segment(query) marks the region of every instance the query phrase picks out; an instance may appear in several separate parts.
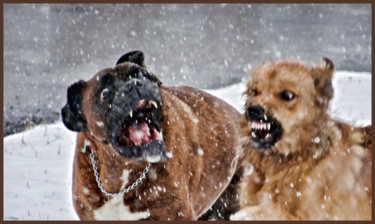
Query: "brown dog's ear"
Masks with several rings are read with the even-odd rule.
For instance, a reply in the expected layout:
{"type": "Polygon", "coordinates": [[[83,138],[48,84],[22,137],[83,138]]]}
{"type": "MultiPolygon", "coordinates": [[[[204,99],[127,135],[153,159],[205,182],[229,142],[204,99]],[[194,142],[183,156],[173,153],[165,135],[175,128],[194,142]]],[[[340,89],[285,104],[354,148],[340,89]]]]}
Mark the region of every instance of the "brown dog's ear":
{"type": "Polygon", "coordinates": [[[131,62],[140,65],[140,66],[145,68],[144,61],[144,55],[142,51],[131,51],[133,52],[129,52],[120,57],[117,62],[116,65],[126,62],[131,62]]]}
{"type": "Polygon", "coordinates": [[[313,67],[311,72],[314,83],[315,88],[318,95],[317,101],[318,105],[328,108],[329,101],[332,99],[333,95],[332,77],[334,70],[334,66],[333,62],[329,59],[327,58],[323,58],[323,62],[319,63],[317,66],[313,67]]]}
{"type": "Polygon", "coordinates": [[[83,91],[86,85],[85,81],[80,81],[75,83],[68,88],[67,93],[67,104],[62,108],[61,113],[62,119],[65,126],[69,129],[73,131],[80,132],[85,131],[87,127],[87,123],[85,119],[81,109],[82,107],[83,91]]]}

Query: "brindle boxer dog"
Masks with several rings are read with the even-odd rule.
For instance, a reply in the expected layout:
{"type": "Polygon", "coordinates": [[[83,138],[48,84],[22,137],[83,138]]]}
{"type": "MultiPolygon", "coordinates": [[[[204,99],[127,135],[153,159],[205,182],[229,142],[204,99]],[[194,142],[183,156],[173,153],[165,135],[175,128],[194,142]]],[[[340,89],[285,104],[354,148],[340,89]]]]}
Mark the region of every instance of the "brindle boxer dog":
{"type": "MultiPolygon", "coordinates": [[[[202,91],[189,87],[167,87],[162,85],[158,78],[145,69],[143,52],[133,51],[121,57],[114,68],[108,68],[101,71],[88,81],[80,81],[70,86],[67,92],[67,103],[62,110],[63,121],[67,128],[78,133],[73,172],[73,197],[75,210],[81,220],[107,220],[111,219],[122,220],[174,220],[178,219],[193,220],[198,218],[210,208],[229,184],[237,168],[237,151],[239,130],[237,126],[240,115],[236,110],[221,100],[202,91]]],[[[229,193],[226,198],[235,197],[229,193]]],[[[226,203],[223,208],[232,206],[226,203]]]]}

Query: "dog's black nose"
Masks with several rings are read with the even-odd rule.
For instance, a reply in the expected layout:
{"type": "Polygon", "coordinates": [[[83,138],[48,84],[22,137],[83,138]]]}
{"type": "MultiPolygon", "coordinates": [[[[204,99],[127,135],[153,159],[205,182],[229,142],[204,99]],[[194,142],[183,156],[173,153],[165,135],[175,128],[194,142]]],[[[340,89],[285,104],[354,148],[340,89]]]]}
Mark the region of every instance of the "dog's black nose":
{"type": "Polygon", "coordinates": [[[247,110],[246,115],[249,120],[259,120],[264,117],[264,110],[261,106],[257,105],[253,106],[250,106],[247,110]]]}

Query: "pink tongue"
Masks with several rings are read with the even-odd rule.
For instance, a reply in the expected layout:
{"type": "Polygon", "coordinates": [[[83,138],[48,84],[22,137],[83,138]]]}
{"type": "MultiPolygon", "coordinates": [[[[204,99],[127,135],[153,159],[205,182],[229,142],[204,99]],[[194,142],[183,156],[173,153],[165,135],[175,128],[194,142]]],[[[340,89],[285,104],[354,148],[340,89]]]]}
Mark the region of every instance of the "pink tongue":
{"type": "Polygon", "coordinates": [[[129,127],[129,137],[132,142],[136,145],[140,145],[144,143],[149,142],[149,139],[151,135],[150,132],[148,125],[144,122],[136,126],[129,127]]]}

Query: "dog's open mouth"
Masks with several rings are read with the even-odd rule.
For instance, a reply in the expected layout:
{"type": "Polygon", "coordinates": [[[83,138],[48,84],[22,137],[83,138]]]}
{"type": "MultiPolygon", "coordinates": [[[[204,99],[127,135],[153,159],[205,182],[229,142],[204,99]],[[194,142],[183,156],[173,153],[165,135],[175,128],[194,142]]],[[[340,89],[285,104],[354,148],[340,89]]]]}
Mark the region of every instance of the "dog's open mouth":
{"type": "Polygon", "coordinates": [[[281,124],[276,120],[271,117],[264,114],[263,118],[262,118],[258,120],[253,120],[248,124],[251,131],[250,133],[251,137],[251,143],[254,148],[258,148],[263,149],[269,148],[275,144],[280,138],[282,134],[282,131],[281,124]]]}
{"type": "Polygon", "coordinates": [[[145,99],[139,101],[135,108],[132,109],[122,125],[119,131],[118,136],[118,140],[117,142],[119,146],[126,145],[134,145],[138,146],[147,143],[152,140],[158,140],[163,141],[163,137],[160,128],[159,122],[155,116],[154,112],[157,108],[157,103],[151,100],[143,100],[145,99]]]}
{"type": "Polygon", "coordinates": [[[166,160],[166,148],[160,123],[159,116],[158,106],[156,102],[152,100],[142,99],[136,104],[125,118],[124,121],[119,128],[114,143],[115,148],[121,155],[138,160],[145,160],[149,162],[160,162],[166,160]]]}

